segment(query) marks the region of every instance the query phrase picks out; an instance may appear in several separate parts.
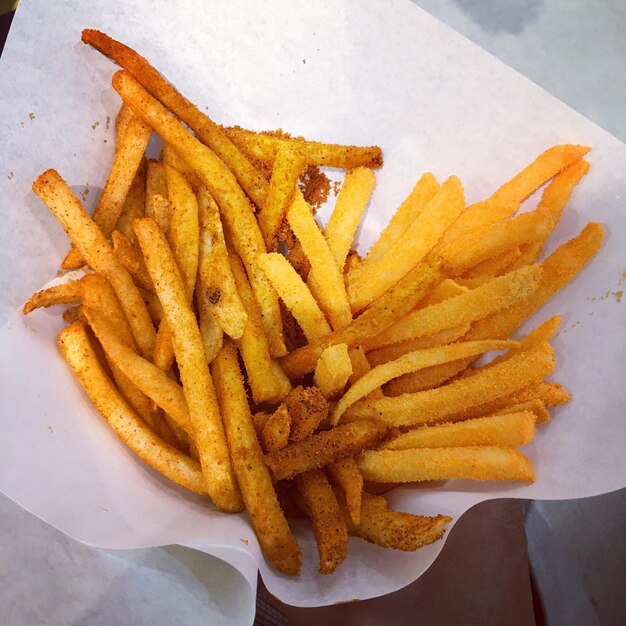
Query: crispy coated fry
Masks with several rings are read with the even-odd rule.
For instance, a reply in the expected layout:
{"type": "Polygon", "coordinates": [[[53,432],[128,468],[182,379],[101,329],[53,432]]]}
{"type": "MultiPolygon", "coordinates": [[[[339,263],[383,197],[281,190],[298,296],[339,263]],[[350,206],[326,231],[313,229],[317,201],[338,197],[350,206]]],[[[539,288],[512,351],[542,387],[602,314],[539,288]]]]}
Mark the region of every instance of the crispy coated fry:
{"type": "Polygon", "coordinates": [[[534,399],[527,402],[509,405],[490,415],[507,415],[517,413],[528,412],[532,413],[535,419],[535,423],[539,424],[548,422],[551,418],[550,415],[542,401],[538,399],[534,399]]]}
{"type": "Polygon", "coordinates": [[[534,469],[529,459],[513,447],[487,446],[468,446],[453,448],[426,448],[415,450],[394,450],[368,451],[364,453],[359,462],[359,467],[365,480],[376,482],[409,482],[431,480],[460,479],[481,480],[508,480],[533,482],[535,478],[534,469]]]}
{"type": "MultiPolygon", "coordinates": [[[[356,346],[350,349],[349,354],[352,367],[352,373],[349,379],[350,385],[354,385],[355,382],[372,369],[368,358],[362,346],[356,346]]],[[[375,389],[366,396],[370,398],[378,398],[383,397],[382,389],[375,389]]]]}
{"type": "Polygon", "coordinates": [[[199,331],[195,317],[188,303],[182,279],[164,235],[151,217],[135,221],[134,228],[149,271],[163,307],[165,317],[172,331],[172,339],[194,434],[194,442],[197,446],[207,490],[217,507],[225,511],[240,511],[242,507],[241,498],[230,461],[220,414],[199,331]]]}
{"type": "Polygon", "coordinates": [[[362,450],[373,447],[382,439],[387,431],[387,426],[373,420],[359,420],[327,431],[321,431],[301,441],[292,443],[285,448],[265,455],[265,462],[269,468],[275,480],[289,479],[308,470],[324,467],[329,463],[346,457],[353,456],[362,450]]]}
{"type": "Polygon", "coordinates": [[[154,217],[163,231],[167,233],[167,210],[165,201],[168,197],[167,182],[164,166],[162,163],[148,159],[146,174],[145,215],[150,217],[154,217]],[[162,198],[158,203],[160,206],[155,207],[156,198],[162,198]]]}
{"type": "Polygon", "coordinates": [[[269,560],[282,572],[294,576],[299,575],[301,564],[301,557],[299,548],[290,530],[280,506],[268,471],[264,463],[262,454],[252,422],[242,376],[237,359],[236,351],[231,343],[227,342],[212,365],[212,369],[234,469],[251,522],[263,551],[269,560]]]}
{"type": "Polygon", "coordinates": [[[296,483],[299,491],[302,496],[315,533],[319,556],[320,568],[320,574],[330,574],[345,560],[347,552],[348,535],[346,523],[334,493],[324,473],[320,470],[311,470],[296,477],[296,483]]]}
{"type": "Polygon", "coordinates": [[[337,344],[324,349],[321,354],[315,369],[314,380],[315,384],[326,398],[330,398],[342,391],[352,373],[352,365],[347,344],[337,344]]]}
{"type": "Polygon", "coordinates": [[[175,169],[182,174],[195,193],[205,186],[204,185],[197,175],[184,159],[182,159],[170,144],[164,143],[161,152],[160,158],[162,163],[175,169]]]}
{"type": "Polygon", "coordinates": [[[364,212],[375,184],[375,177],[371,169],[360,167],[347,172],[332,214],[326,226],[325,233],[329,248],[334,256],[339,270],[343,272],[345,261],[354,239],[359,223],[364,212]]]}
{"type": "Polygon", "coordinates": [[[354,458],[348,457],[329,464],[328,470],[333,480],[342,490],[344,495],[345,503],[351,522],[356,525],[360,524],[363,486],[363,478],[358,468],[358,466],[354,458]]]}
{"type": "Polygon", "coordinates": [[[521,257],[520,246],[515,246],[514,248],[502,252],[483,261],[478,263],[468,270],[462,273],[461,277],[457,277],[460,283],[467,287],[474,288],[486,282],[491,278],[499,276],[506,272],[509,267],[518,259],[521,257]]]}
{"type": "Polygon", "coordinates": [[[133,336],[143,355],[150,358],[152,354],[155,338],[155,332],[148,312],[139,292],[134,284],[130,275],[117,259],[109,243],[62,178],[55,170],[47,170],[33,183],[33,190],[51,210],[90,267],[107,279],[113,288],[131,328],[133,336]]]}
{"type": "Polygon", "coordinates": [[[302,386],[298,386],[291,391],[284,401],[291,418],[291,422],[290,441],[295,442],[305,439],[314,433],[321,423],[327,417],[329,408],[328,402],[323,395],[320,390],[315,387],[303,388],[302,386]]]}
{"type": "Polygon", "coordinates": [[[469,288],[460,284],[455,280],[448,278],[446,278],[435,285],[432,289],[419,303],[416,308],[424,308],[431,305],[436,304],[453,297],[467,292],[469,288]]]}
{"type": "Polygon", "coordinates": [[[133,244],[136,243],[134,233],[132,229],[132,220],[138,218],[145,216],[146,194],[146,184],[147,162],[145,158],[140,163],[125,200],[120,217],[115,225],[115,229],[124,234],[133,244]]]}
{"type": "Polygon", "coordinates": [[[74,305],[63,312],[62,316],[65,322],[69,325],[75,322],[79,322],[86,323],[86,319],[83,314],[82,305],[74,305]]]}
{"type": "Polygon", "coordinates": [[[141,253],[131,241],[123,234],[119,231],[115,230],[111,234],[111,238],[114,252],[122,264],[128,271],[136,282],[142,287],[153,292],[154,288],[141,253]]]}
{"type": "Polygon", "coordinates": [[[291,422],[291,418],[285,404],[281,404],[269,417],[264,425],[261,438],[265,452],[272,452],[286,447],[289,441],[291,422]]]}
{"type": "Polygon", "coordinates": [[[34,293],[24,305],[22,311],[25,315],[36,309],[44,307],[45,308],[61,304],[72,304],[81,301],[82,287],[80,281],[68,281],[42,290],[34,293]]]}
{"type": "Polygon", "coordinates": [[[197,297],[196,300],[198,312],[199,328],[202,338],[203,345],[207,362],[211,363],[217,355],[221,348],[223,343],[223,331],[216,321],[213,310],[210,306],[209,301],[203,298],[197,297]]]}
{"type": "Polygon", "coordinates": [[[120,439],[145,462],[169,479],[197,493],[206,493],[203,478],[198,463],[161,440],[138,416],[126,403],[109,379],[97,359],[84,328],[81,324],[73,324],[63,330],[59,336],[59,343],[62,353],[92,401],[120,439]]]}

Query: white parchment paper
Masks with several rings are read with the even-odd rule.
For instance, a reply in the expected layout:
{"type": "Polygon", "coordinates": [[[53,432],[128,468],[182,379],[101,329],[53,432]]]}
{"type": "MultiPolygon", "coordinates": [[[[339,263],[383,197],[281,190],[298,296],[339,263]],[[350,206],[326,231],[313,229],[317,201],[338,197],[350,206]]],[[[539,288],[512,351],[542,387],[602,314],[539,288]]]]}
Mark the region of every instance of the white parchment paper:
{"type": "Polygon", "coordinates": [[[125,449],[91,407],[57,351],[55,337],[63,324],[58,311],[39,311],[24,319],[15,310],[31,293],[52,278],[68,245],[64,234],[29,188],[40,171],[55,166],[91,207],[104,182],[113,151],[113,121],[120,101],[109,84],[115,66],[79,41],[83,27],[100,28],[146,55],[177,87],[219,122],[263,129],[278,127],[319,140],[383,146],[385,159],[359,240],[365,250],[421,173],[430,169],[440,180],[454,172],[463,179],[468,203],[481,199],[547,147],[560,142],[591,144],[591,171],[575,194],[552,241],[551,247],[574,235],[590,219],[606,223],[606,244],[580,277],[536,315],[531,324],[561,312],[564,324],[555,344],[559,362],[555,377],[576,394],[573,402],[561,409],[525,451],[533,458],[539,479],[531,486],[451,481],[439,489],[401,488],[389,495],[393,505],[411,513],[460,515],[480,500],[503,497],[559,499],[596,495],[626,486],[624,360],[624,305],[619,304],[625,281],[624,210],[626,146],[406,0],[227,2],[69,1],[23,0],[0,64],[0,281],[2,329],[0,333],[0,489],[21,505],[80,541],[111,548],[135,548],[177,543],[210,552],[238,567],[254,592],[258,567],[270,592],[289,604],[313,606],[376,596],[401,588],[422,574],[441,551],[442,541],[411,554],[386,551],[352,539],[347,560],[332,577],[318,576],[315,543],[307,527],[295,526],[305,559],[301,578],[290,580],[267,567],[245,516],[226,516],[161,479],[125,449]]]}

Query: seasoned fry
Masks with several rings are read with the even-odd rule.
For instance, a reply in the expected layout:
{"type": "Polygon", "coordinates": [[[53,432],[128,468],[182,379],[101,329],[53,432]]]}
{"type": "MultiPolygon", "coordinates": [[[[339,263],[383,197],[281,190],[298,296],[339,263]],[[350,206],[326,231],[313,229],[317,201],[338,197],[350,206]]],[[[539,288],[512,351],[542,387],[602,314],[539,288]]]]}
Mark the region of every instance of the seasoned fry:
{"type": "Polygon", "coordinates": [[[337,344],[324,349],[319,359],[315,369],[314,380],[315,384],[326,398],[331,398],[342,391],[352,373],[352,365],[347,345],[345,344],[337,344]]]}
{"type": "Polygon", "coordinates": [[[62,316],[65,322],[69,325],[75,322],[87,323],[82,310],[82,305],[74,305],[63,312],[62,316]]]}
{"type": "Polygon", "coordinates": [[[340,272],[343,272],[344,265],[355,236],[359,223],[364,212],[375,184],[375,177],[371,169],[360,167],[347,172],[332,214],[326,226],[325,233],[328,245],[335,259],[340,272]]]}
{"type": "Polygon", "coordinates": [[[374,447],[384,436],[387,431],[387,426],[375,420],[366,419],[356,421],[325,431],[321,431],[303,440],[290,444],[285,448],[265,455],[265,462],[269,468],[275,480],[289,479],[308,470],[323,467],[329,463],[346,457],[353,456],[364,449],[374,447]]]}
{"type": "Polygon", "coordinates": [[[529,444],[535,434],[535,415],[531,412],[524,412],[493,415],[456,423],[443,424],[414,429],[382,444],[379,449],[398,450],[425,448],[459,447],[470,446],[516,446],[529,444]]]}
{"type": "Polygon", "coordinates": [[[363,490],[363,478],[358,468],[358,466],[354,458],[349,457],[334,462],[328,465],[328,470],[333,480],[342,490],[344,495],[345,503],[351,522],[355,525],[360,524],[361,514],[361,506],[363,490]]]}
{"type": "Polygon", "coordinates": [[[474,288],[486,282],[491,278],[502,275],[515,261],[521,257],[520,246],[515,246],[514,248],[504,251],[489,258],[475,265],[468,270],[463,272],[461,276],[456,278],[460,283],[470,288],[474,288]]]}
{"type": "Polygon", "coordinates": [[[285,404],[281,404],[268,418],[263,428],[261,438],[265,452],[271,452],[282,449],[287,446],[289,439],[291,423],[291,418],[285,404]]]}
{"type": "Polygon", "coordinates": [[[64,304],[71,304],[82,301],[82,284],[78,281],[68,281],[42,290],[34,293],[24,305],[22,311],[25,315],[39,308],[46,308],[57,305],[64,304]]]}
{"type": "Polygon", "coordinates": [[[119,260],[128,271],[136,282],[143,288],[153,292],[154,288],[141,253],[136,247],[125,235],[115,229],[111,234],[111,239],[114,251],[119,260]]]}
{"type": "Polygon", "coordinates": [[[416,308],[424,308],[431,305],[438,304],[443,301],[456,296],[467,292],[469,288],[460,284],[455,280],[449,278],[445,278],[433,287],[431,291],[420,301],[416,308]]]}
{"type": "Polygon", "coordinates": [[[79,323],[66,327],[59,336],[59,345],[64,356],[91,400],[121,440],[144,461],[167,478],[191,490],[202,494],[207,493],[198,463],[161,440],[126,403],[108,377],[97,359],[84,327],[79,323]]]}
{"type": "Polygon", "coordinates": [[[264,554],[279,570],[289,575],[296,576],[300,574],[301,558],[299,547],[290,530],[280,506],[256,436],[251,417],[242,376],[237,359],[236,351],[231,343],[227,342],[212,365],[212,371],[234,469],[250,519],[264,554]]]}
{"type": "Polygon", "coordinates": [[[206,358],[207,362],[211,363],[217,355],[221,348],[223,343],[223,331],[216,321],[213,310],[210,306],[209,301],[203,298],[197,297],[196,301],[198,313],[199,326],[206,358]]]}
{"type": "Polygon", "coordinates": [[[168,196],[167,183],[164,166],[162,163],[148,159],[146,175],[145,216],[154,217],[162,230],[166,233],[168,227],[166,218],[167,214],[166,204],[166,200],[168,196]],[[162,198],[156,203],[162,206],[155,207],[155,198],[162,198]]]}
{"type": "Polygon", "coordinates": [[[134,233],[132,229],[132,220],[145,216],[146,194],[146,184],[147,162],[145,158],[141,162],[130,187],[123,205],[121,214],[114,228],[123,234],[134,244],[136,243],[134,233]]]}
{"type": "Polygon", "coordinates": [[[480,480],[505,480],[531,482],[536,478],[531,461],[515,448],[501,446],[468,446],[452,448],[424,448],[416,450],[386,450],[365,452],[359,461],[359,467],[365,480],[376,482],[407,482],[431,480],[461,479],[480,480]]]}
{"type": "Polygon", "coordinates": [[[197,175],[184,159],[182,159],[170,144],[164,143],[161,152],[160,159],[162,163],[175,169],[181,174],[183,175],[187,182],[196,194],[204,185],[197,175]]]}
{"type": "Polygon", "coordinates": [[[134,222],[134,228],[149,271],[163,307],[164,314],[172,332],[172,340],[194,434],[194,442],[197,447],[208,493],[219,509],[226,511],[241,511],[242,501],[230,461],[220,414],[199,331],[195,317],[188,303],[182,279],[164,235],[153,218],[144,218],[134,222]]]}
{"type": "Polygon", "coordinates": [[[424,208],[402,236],[392,250],[383,257],[370,263],[365,263],[353,270],[347,277],[347,285],[352,311],[356,313],[362,310],[393,286],[418,263],[422,261],[439,240],[442,234],[456,219],[464,207],[464,198],[462,186],[458,178],[451,177],[443,183],[440,190],[424,208]]]}
{"type": "Polygon", "coordinates": [[[124,103],[122,103],[115,120],[115,140],[116,146],[121,143],[123,136],[130,121],[134,116],[132,109],[124,103]]]}
{"type": "Polygon", "coordinates": [[[532,413],[535,419],[535,423],[540,424],[548,422],[551,418],[550,415],[542,401],[538,399],[534,399],[527,402],[512,405],[505,407],[494,413],[491,415],[505,415],[517,413],[528,412],[532,413]]]}
{"type": "Polygon", "coordinates": [[[119,262],[107,240],[65,182],[55,170],[47,170],[33,183],[33,190],[51,210],[90,267],[107,279],[113,288],[131,328],[135,340],[144,357],[151,358],[155,338],[155,332],[148,312],[140,294],[127,271],[119,262]]]}
{"type": "Polygon", "coordinates": [[[291,391],[284,401],[291,418],[290,442],[302,441],[314,433],[321,423],[327,417],[329,409],[328,402],[319,389],[312,387],[305,388],[298,386],[291,391]]]}
{"type": "MultiPolygon", "coordinates": [[[[350,349],[349,355],[352,366],[352,373],[349,379],[350,385],[354,385],[356,381],[370,371],[371,367],[368,356],[367,357],[362,346],[356,346],[350,349]]],[[[375,389],[367,395],[367,397],[374,398],[384,397],[381,389],[375,389]]]]}

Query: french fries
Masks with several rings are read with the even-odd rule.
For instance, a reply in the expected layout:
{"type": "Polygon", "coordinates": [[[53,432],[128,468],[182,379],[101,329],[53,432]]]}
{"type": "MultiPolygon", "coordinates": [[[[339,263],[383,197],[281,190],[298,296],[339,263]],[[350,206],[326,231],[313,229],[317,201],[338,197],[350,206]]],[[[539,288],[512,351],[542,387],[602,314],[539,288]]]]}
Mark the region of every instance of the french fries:
{"type": "Polygon", "coordinates": [[[315,369],[314,378],[314,383],[326,398],[331,398],[341,391],[345,386],[352,374],[352,362],[350,358],[349,352],[346,344],[336,344],[325,349],[321,354],[315,369]]]}
{"type": "Polygon", "coordinates": [[[303,440],[312,435],[326,418],[329,410],[329,405],[326,399],[319,389],[315,387],[302,388],[302,386],[298,386],[291,391],[284,401],[291,418],[290,435],[290,441],[295,442],[303,440]]]}
{"type": "Polygon", "coordinates": [[[361,514],[361,506],[363,494],[363,478],[358,468],[356,461],[352,458],[348,457],[329,464],[328,470],[334,481],[339,485],[343,492],[346,506],[351,522],[356,525],[360,524],[361,514]]]}

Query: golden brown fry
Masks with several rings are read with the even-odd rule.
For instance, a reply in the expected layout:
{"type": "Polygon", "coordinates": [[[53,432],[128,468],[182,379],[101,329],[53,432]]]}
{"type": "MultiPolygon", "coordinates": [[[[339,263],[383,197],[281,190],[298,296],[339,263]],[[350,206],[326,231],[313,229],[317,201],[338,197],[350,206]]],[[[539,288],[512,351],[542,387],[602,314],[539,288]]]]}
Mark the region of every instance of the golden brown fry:
{"type": "Polygon", "coordinates": [[[182,279],[164,235],[151,217],[135,221],[134,228],[149,271],[163,307],[165,317],[172,331],[172,339],[194,434],[194,442],[197,447],[208,493],[220,510],[235,512],[242,510],[242,501],[230,461],[220,414],[199,331],[195,317],[188,303],[182,279]]]}
{"type": "Polygon", "coordinates": [[[349,379],[352,373],[352,365],[347,344],[337,344],[324,349],[321,354],[315,369],[314,378],[314,383],[326,398],[331,398],[342,391],[349,379]]]}
{"type": "Polygon", "coordinates": [[[353,456],[364,449],[374,447],[384,436],[387,431],[387,426],[374,420],[360,420],[325,431],[319,432],[303,440],[291,444],[285,448],[265,455],[265,462],[269,468],[275,480],[289,479],[308,470],[323,467],[329,463],[346,457],[353,456]]]}
{"type": "MultiPolygon", "coordinates": [[[[352,373],[349,379],[350,385],[354,385],[356,381],[370,371],[371,367],[368,356],[367,357],[362,346],[356,346],[350,349],[349,355],[352,366],[352,373]]],[[[374,398],[384,397],[381,389],[376,389],[369,393],[367,397],[374,398]]]]}
{"type": "Polygon", "coordinates": [[[289,441],[291,422],[291,418],[285,404],[281,404],[269,417],[264,425],[261,438],[265,452],[272,452],[286,447],[289,441]]]}
{"type": "Polygon", "coordinates": [[[356,525],[360,524],[361,514],[361,507],[363,488],[363,478],[358,468],[358,466],[354,458],[349,457],[334,462],[328,465],[328,470],[334,482],[342,489],[346,506],[351,522],[356,525]]]}
{"type": "Polygon", "coordinates": [[[145,158],[141,161],[130,187],[123,205],[121,214],[114,228],[124,234],[133,244],[136,243],[134,233],[132,229],[132,220],[138,218],[145,216],[146,194],[146,184],[147,162],[145,158]]]}
{"type": "Polygon", "coordinates": [[[120,439],[145,462],[169,479],[191,490],[202,494],[207,493],[198,463],[161,440],[126,403],[108,377],[98,361],[85,330],[81,324],[73,324],[63,330],[59,336],[59,343],[62,353],[92,401],[120,439]]]}
{"type": "Polygon", "coordinates": [[[46,308],[57,305],[64,304],[72,304],[81,301],[82,295],[82,284],[78,281],[68,281],[42,290],[34,293],[24,305],[22,311],[24,315],[28,314],[34,310],[42,307],[46,308]]]}
{"type": "Polygon", "coordinates": [[[264,411],[260,411],[252,414],[252,419],[253,425],[257,435],[260,442],[262,436],[262,432],[265,425],[270,416],[270,414],[264,411]]]}
{"type": "Polygon", "coordinates": [[[444,301],[448,299],[462,294],[467,292],[469,288],[460,284],[455,280],[449,278],[445,278],[433,287],[419,303],[415,308],[424,308],[444,301]]]}
{"type": "Polygon", "coordinates": [[[507,415],[515,413],[529,412],[533,414],[536,423],[540,424],[548,422],[551,418],[550,415],[542,401],[538,399],[534,399],[526,402],[511,405],[503,408],[490,415],[507,415]]]}
{"type": "Polygon", "coordinates": [[[414,450],[394,450],[366,451],[359,460],[359,467],[365,480],[376,482],[410,482],[430,480],[462,479],[479,480],[505,480],[533,482],[536,476],[531,461],[515,448],[500,446],[468,446],[452,448],[425,448],[414,450]]]}
{"type": "Polygon", "coordinates": [[[167,183],[164,167],[162,163],[152,160],[147,160],[146,179],[145,206],[145,216],[154,217],[163,231],[167,233],[167,215],[166,200],[168,196],[167,183]],[[155,198],[161,198],[160,203],[161,207],[155,207],[155,198]]]}
{"type": "Polygon", "coordinates": [[[199,328],[202,338],[203,345],[207,362],[211,363],[220,351],[223,343],[223,332],[216,320],[212,309],[208,300],[197,297],[197,303],[199,328]]]}
{"type": "Polygon", "coordinates": [[[196,194],[204,185],[197,175],[184,159],[181,158],[171,145],[164,143],[161,152],[160,159],[162,163],[175,169],[181,174],[183,175],[187,182],[196,194]]]}
{"type": "Polygon", "coordinates": [[[320,390],[315,387],[303,388],[302,386],[298,386],[291,391],[284,401],[291,418],[291,422],[290,441],[295,442],[303,440],[312,435],[322,422],[327,417],[329,408],[328,402],[323,395],[320,390]]]}
{"type": "Polygon", "coordinates": [[[114,251],[119,260],[128,271],[136,282],[143,288],[153,292],[154,288],[140,251],[125,235],[115,229],[111,234],[111,239],[114,251]]]}
{"type": "Polygon", "coordinates": [[[87,323],[82,310],[82,305],[74,305],[63,312],[62,316],[65,322],[69,325],[75,322],[87,323]]]}
{"type": "Polygon", "coordinates": [[[319,556],[320,568],[320,574],[330,574],[345,560],[347,553],[348,534],[346,524],[335,495],[322,470],[311,470],[296,477],[296,482],[299,492],[302,496],[315,533],[319,556]]]}
{"type": "Polygon", "coordinates": [[[231,343],[227,342],[212,365],[212,369],[234,469],[250,519],[264,554],[279,570],[294,577],[300,573],[301,557],[299,548],[290,530],[280,506],[268,471],[264,463],[262,454],[252,422],[242,376],[237,359],[236,351],[231,343]]]}
{"type": "Polygon", "coordinates": [[[33,183],[33,190],[51,210],[90,267],[107,279],[113,288],[131,328],[135,340],[143,355],[150,359],[155,339],[155,332],[148,312],[141,296],[128,272],[119,262],[107,240],[65,182],[55,170],[47,170],[33,183]]]}
{"type": "Polygon", "coordinates": [[[457,279],[459,283],[470,288],[474,288],[486,282],[491,278],[499,276],[506,273],[507,269],[521,257],[520,246],[516,246],[511,249],[504,251],[478,263],[468,270],[462,273],[457,279]]]}

